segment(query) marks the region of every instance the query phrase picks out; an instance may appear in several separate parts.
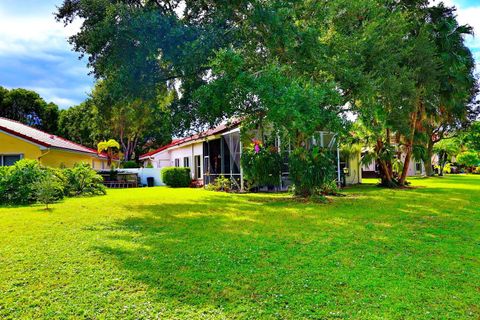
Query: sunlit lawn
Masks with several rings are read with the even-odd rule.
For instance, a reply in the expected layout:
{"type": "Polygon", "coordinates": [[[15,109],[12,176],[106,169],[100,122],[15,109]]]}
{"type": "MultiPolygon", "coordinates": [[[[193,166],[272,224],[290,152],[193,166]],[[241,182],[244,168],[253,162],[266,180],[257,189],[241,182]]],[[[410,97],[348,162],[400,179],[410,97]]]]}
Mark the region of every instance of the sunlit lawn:
{"type": "Polygon", "coordinates": [[[480,319],[480,176],[449,176],[451,177],[413,180],[413,190],[382,190],[370,184],[348,189],[346,197],[334,198],[330,204],[315,204],[293,201],[285,195],[238,195],[215,193],[197,189],[172,189],[164,188],[112,190],[105,197],[72,199],[54,205],[53,211],[46,212],[39,206],[0,209],[0,318],[64,318],[123,319],[174,318],[178,319],[215,318],[416,319],[480,319]]]}

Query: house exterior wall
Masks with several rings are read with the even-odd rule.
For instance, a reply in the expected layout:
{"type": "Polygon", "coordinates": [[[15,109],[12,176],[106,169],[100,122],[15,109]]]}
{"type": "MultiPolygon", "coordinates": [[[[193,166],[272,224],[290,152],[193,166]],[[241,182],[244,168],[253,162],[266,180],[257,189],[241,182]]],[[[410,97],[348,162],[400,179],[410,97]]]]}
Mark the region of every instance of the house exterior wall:
{"type": "MultiPolygon", "coordinates": [[[[407,176],[411,177],[412,176],[422,176],[426,174],[425,167],[423,161],[418,161],[412,158],[409,164],[408,170],[407,172],[407,176]]],[[[366,171],[367,172],[375,172],[376,168],[375,162],[371,163],[372,164],[362,166],[362,172],[366,171]]],[[[406,155],[402,155],[402,163],[404,160],[406,155]]],[[[435,161],[435,157],[436,156],[432,157],[432,161],[435,161]]]]}
{"type": "Polygon", "coordinates": [[[39,160],[41,164],[50,167],[60,168],[61,167],[72,167],[77,163],[87,163],[95,169],[108,169],[107,160],[86,154],[58,149],[47,149],[43,150],[40,146],[17,137],[12,136],[6,133],[0,132],[0,155],[19,154],[25,159],[39,160]]]}
{"type": "Polygon", "coordinates": [[[101,169],[109,169],[108,163],[106,159],[104,160],[87,154],[83,154],[75,152],[70,152],[68,151],[51,149],[47,152],[41,157],[40,161],[43,165],[51,167],[58,167],[56,168],[65,167],[69,168],[78,163],[84,163],[90,165],[94,169],[100,170],[101,169]]]}
{"type": "Polygon", "coordinates": [[[42,151],[39,146],[15,137],[0,131],[0,155],[16,154],[20,154],[26,159],[38,159],[42,155],[42,151]]]}
{"type": "Polygon", "coordinates": [[[191,144],[174,148],[169,151],[170,155],[170,161],[168,166],[175,166],[175,159],[179,159],[179,166],[184,168],[184,158],[188,158],[189,165],[188,166],[190,169],[192,178],[195,178],[194,175],[195,174],[194,161],[195,156],[200,156],[200,165],[201,177],[203,177],[203,141],[191,144]]]}

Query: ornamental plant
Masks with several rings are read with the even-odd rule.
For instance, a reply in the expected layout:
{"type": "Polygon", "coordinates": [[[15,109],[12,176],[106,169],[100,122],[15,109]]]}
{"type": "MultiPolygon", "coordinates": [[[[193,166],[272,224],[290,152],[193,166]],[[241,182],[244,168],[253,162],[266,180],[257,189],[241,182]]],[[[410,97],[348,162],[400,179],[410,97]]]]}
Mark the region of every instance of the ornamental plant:
{"type": "Polygon", "coordinates": [[[283,160],[277,148],[273,146],[264,146],[258,139],[253,139],[251,144],[243,151],[241,160],[245,178],[249,182],[252,187],[269,186],[280,186],[280,177],[282,170],[283,160]]]}
{"type": "Polygon", "coordinates": [[[333,153],[329,150],[317,147],[312,148],[313,149],[299,148],[295,149],[290,156],[289,161],[290,177],[294,185],[294,191],[295,195],[303,197],[308,197],[315,195],[327,193],[331,193],[331,183],[335,180],[334,157],[333,153]]]}

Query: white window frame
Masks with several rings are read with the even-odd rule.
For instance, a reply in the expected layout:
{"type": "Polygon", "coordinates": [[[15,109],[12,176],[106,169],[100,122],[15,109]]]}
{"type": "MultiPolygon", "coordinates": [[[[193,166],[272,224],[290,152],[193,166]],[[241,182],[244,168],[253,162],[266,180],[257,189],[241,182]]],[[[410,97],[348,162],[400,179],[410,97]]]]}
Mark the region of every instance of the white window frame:
{"type": "Polygon", "coordinates": [[[13,153],[7,153],[5,154],[0,154],[0,166],[4,166],[4,157],[7,156],[19,156],[19,160],[18,161],[22,160],[23,158],[24,160],[24,156],[23,154],[13,153]]]}
{"type": "Polygon", "coordinates": [[[195,155],[194,158],[194,174],[196,179],[201,179],[202,175],[202,162],[201,155],[195,155]],[[198,158],[198,163],[196,162],[197,160],[198,158]]]}

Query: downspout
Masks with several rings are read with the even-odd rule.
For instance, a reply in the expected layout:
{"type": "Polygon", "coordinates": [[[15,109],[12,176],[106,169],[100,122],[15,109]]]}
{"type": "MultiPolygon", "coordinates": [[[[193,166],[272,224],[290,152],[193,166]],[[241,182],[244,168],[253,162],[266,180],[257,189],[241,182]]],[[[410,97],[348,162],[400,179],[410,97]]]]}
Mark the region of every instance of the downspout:
{"type": "Polygon", "coordinates": [[[51,149],[49,147],[47,150],[47,152],[46,152],[37,158],[37,159],[40,163],[41,158],[43,158],[45,156],[50,153],[51,149]]]}

